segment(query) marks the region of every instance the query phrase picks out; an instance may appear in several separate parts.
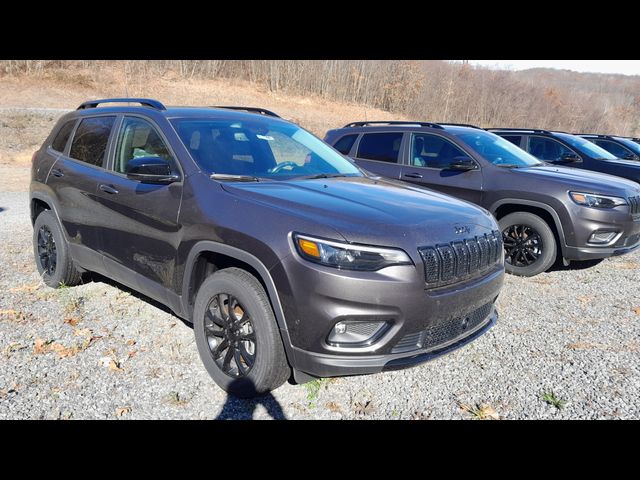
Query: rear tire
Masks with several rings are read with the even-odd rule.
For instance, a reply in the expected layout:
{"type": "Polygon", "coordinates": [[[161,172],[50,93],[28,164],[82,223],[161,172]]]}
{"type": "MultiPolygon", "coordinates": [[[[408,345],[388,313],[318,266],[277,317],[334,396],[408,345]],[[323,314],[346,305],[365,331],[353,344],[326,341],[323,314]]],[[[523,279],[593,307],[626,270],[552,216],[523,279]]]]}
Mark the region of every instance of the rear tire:
{"type": "Polygon", "coordinates": [[[79,284],[81,280],[81,274],[76,267],[69,253],[69,249],[58,222],[54,214],[48,209],[39,214],[34,223],[33,239],[34,257],[37,269],[45,284],[55,289],[62,285],[71,286],[79,284]]]}
{"type": "Polygon", "coordinates": [[[528,277],[534,276],[546,271],[553,265],[556,259],[557,249],[556,240],[553,232],[547,223],[541,218],[534,214],[527,212],[515,212],[504,217],[498,221],[502,233],[505,247],[505,269],[507,273],[528,277]]]}
{"type": "Polygon", "coordinates": [[[228,393],[241,398],[250,398],[266,393],[279,387],[290,377],[291,371],[287,362],[281,338],[269,300],[260,282],[253,276],[244,270],[236,268],[227,268],[216,272],[204,281],[197,294],[194,307],[193,320],[196,343],[200,357],[207,371],[215,382],[228,393]]]}

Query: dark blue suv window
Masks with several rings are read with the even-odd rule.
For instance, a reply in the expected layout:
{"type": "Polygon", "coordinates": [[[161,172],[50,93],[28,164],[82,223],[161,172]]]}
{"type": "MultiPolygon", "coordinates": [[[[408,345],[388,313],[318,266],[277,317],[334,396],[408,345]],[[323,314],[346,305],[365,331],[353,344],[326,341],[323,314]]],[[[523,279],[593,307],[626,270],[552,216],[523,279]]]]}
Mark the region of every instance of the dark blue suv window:
{"type": "Polygon", "coordinates": [[[351,135],[347,135],[341,138],[335,143],[334,148],[343,154],[346,155],[349,153],[358,135],[356,133],[351,135]]]}
{"type": "Polygon", "coordinates": [[[402,132],[394,132],[392,133],[377,133],[365,134],[360,141],[357,154],[358,158],[374,160],[392,163],[397,163],[398,161],[400,147],[403,134],[402,132]]]}

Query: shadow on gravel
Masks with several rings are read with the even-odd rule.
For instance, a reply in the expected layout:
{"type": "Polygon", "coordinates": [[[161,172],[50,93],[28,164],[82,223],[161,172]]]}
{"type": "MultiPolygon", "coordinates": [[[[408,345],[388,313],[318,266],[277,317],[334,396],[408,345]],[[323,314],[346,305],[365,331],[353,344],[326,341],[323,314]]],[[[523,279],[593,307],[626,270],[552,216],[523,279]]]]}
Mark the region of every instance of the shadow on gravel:
{"type": "Polygon", "coordinates": [[[141,293],[100,274],[93,272],[84,273],[82,279],[83,283],[93,282],[96,283],[103,283],[128,293],[132,296],[149,304],[169,314],[178,319],[190,328],[194,326],[189,322],[177,316],[166,306],[142,294],[141,293]]]}
{"type": "Polygon", "coordinates": [[[590,268],[595,266],[601,263],[604,259],[597,259],[595,260],[579,261],[575,261],[571,262],[569,266],[565,266],[560,262],[558,262],[551,267],[547,272],[562,271],[571,271],[582,270],[590,268]]]}
{"type": "Polygon", "coordinates": [[[0,212],[4,211],[5,209],[2,207],[0,207],[0,212]]]}
{"type": "Polygon", "coordinates": [[[258,404],[262,404],[273,419],[278,420],[287,420],[287,419],[280,404],[270,392],[259,397],[248,399],[241,399],[228,394],[224,406],[216,418],[216,420],[252,420],[254,412],[258,404]]]}

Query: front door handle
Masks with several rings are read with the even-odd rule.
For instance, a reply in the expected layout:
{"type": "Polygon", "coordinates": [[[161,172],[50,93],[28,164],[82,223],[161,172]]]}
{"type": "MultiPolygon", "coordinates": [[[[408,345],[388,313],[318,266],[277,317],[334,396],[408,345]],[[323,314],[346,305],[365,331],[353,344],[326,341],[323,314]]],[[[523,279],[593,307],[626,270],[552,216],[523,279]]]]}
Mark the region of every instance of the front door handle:
{"type": "Polygon", "coordinates": [[[406,177],[419,179],[424,177],[421,174],[417,173],[408,173],[404,175],[406,177]]]}
{"type": "Polygon", "coordinates": [[[56,177],[61,178],[59,177],[64,177],[65,174],[64,173],[61,169],[56,168],[51,171],[51,174],[56,177]]]}
{"type": "Polygon", "coordinates": [[[99,189],[104,192],[110,194],[117,194],[118,192],[118,190],[112,186],[110,185],[101,184],[100,186],[99,184],[99,189]]]}

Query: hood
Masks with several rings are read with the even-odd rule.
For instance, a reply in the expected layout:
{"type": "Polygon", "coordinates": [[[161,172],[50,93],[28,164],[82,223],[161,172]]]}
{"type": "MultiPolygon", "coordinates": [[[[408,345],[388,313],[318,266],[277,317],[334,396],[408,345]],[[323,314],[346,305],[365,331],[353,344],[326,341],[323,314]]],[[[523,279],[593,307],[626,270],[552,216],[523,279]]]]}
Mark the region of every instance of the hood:
{"type": "Polygon", "coordinates": [[[511,169],[512,171],[520,175],[535,177],[539,179],[543,178],[547,182],[563,185],[569,190],[580,190],[588,193],[592,193],[626,197],[636,195],[640,193],[640,189],[638,184],[632,181],[619,177],[602,173],[574,168],[559,166],[541,166],[537,167],[532,167],[511,169]]]}
{"type": "Polygon", "coordinates": [[[491,215],[485,210],[467,202],[429,190],[383,179],[376,180],[364,177],[346,177],[342,178],[246,183],[224,183],[223,188],[229,193],[279,210],[307,220],[329,226],[340,232],[347,241],[385,245],[398,245],[398,236],[417,245],[424,245],[434,242],[449,242],[454,240],[456,228],[462,226],[467,235],[483,234],[497,227],[491,215]]]}

